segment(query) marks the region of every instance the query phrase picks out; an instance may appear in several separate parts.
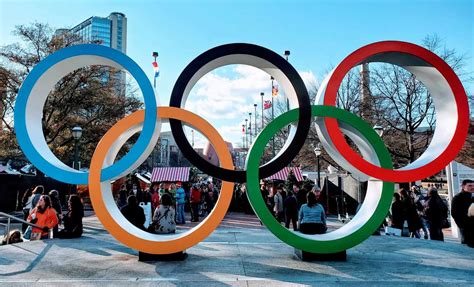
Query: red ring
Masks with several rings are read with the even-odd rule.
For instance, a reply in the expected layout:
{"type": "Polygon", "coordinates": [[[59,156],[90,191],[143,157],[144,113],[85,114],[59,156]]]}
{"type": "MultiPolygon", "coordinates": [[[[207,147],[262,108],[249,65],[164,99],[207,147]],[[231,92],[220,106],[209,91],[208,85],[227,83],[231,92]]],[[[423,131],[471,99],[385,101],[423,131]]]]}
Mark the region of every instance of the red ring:
{"type": "Polygon", "coordinates": [[[438,70],[447,81],[454,95],[455,100],[458,113],[458,119],[455,132],[449,144],[443,152],[433,161],[423,166],[414,169],[404,170],[390,170],[376,166],[366,161],[349,146],[339,128],[337,120],[330,118],[324,119],[329,136],[338,152],[356,168],[368,175],[384,181],[401,182],[409,182],[419,180],[430,176],[444,168],[453,160],[461,149],[467,136],[469,125],[469,110],[467,96],[462,84],[457,76],[448,64],[439,57],[430,51],[417,45],[409,43],[397,41],[384,41],[370,44],[355,51],[348,56],[337,66],[328,82],[325,93],[324,105],[336,106],[336,102],[337,92],[343,79],[350,69],[359,64],[369,57],[379,53],[390,52],[396,52],[405,53],[420,58],[438,70]]]}

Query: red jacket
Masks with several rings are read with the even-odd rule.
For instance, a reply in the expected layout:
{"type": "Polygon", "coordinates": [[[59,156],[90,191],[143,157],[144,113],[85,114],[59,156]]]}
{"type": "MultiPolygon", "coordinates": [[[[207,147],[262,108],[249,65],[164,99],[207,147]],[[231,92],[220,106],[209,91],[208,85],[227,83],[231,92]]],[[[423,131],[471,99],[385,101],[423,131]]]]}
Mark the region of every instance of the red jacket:
{"type": "MultiPolygon", "coordinates": [[[[58,221],[57,214],[54,208],[50,207],[49,207],[42,213],[37,212],[37,208],[34,208],[30,213],[28,217],[28,221],[32,221],[32,214],[36,213],[37,222],[35,224],[41,227],[47,227],[50,229],[58,225],[58,221]]],[[[42,233],[42,237],[47,237],[49,232],[45,232],[41,229],[39,229],[35,227],[32,228],[32,233],[42,233]]]]}
{"type": "Polygon", "coordinates": [[[192,188],[191,191],[191,195],[190,202],[193,203],[200,203],[201,201],[201,194],[200,190],[196,188],[192,188]]]}
{"type": "Polygon", "coordinates": [[[160,204],[160,196],[158,191],[156,191],[152,194],[151,198],[152,210],[154,211],[160,204]]]}

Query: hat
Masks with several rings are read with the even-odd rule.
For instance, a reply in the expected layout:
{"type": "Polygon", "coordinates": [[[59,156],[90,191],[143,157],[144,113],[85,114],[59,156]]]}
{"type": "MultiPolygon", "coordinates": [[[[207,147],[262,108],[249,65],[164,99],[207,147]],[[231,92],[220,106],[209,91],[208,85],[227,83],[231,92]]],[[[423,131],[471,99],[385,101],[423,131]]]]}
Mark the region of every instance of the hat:
{"type": "Polygon", "coordinates": [[[182,186],[182,183],[181,182],[177,182],[176,185],[180,187],[182,186]]]}

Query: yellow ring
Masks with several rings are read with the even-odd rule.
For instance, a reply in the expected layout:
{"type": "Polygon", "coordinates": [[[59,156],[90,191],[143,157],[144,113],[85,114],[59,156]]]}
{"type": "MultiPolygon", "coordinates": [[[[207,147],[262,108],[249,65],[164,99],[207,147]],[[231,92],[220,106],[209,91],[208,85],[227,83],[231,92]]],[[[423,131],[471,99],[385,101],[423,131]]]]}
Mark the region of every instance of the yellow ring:
{"type": "MultiPolygon", "coordinates": [[[[212,233],[218,226],[224,217],[230,204],[232,197],[234,183],[223,181],[219,198],[211,214],[197,226],[189,231],[182,233],[180,237],[169,240],[163,240],[168,235],[154,235],[148,234],[148,239],[143,238],[132,233],[137,233],[144,232],[135,227],[136,230],[125,230],[113,215],[106,208],[119,209],[115,204],[109,205],[104,201],[100,178],[103,164],[109,150],[117,138],[130,128],[141,124],[144,119],[144,111],[140,110],[133,113],[118,122],[107,132],[99,143],[92,157],[89,174],[89,183],[90,197],[96,214],[100,221],[113,237],[127,246],[133,249],[152,254],[168,254],[182,251],[199,243],[212,233]],[[150,236],[156,240],[149,240],[150,236]]],[[[229,169],[234,168],[231,156],[224,141],[215,128],[202,118],[193,113],[179,108],[171,107],[157,107],[158,117],[164,119],[175,119],[180,120],[186,123],[202,133],[205,137],[209,139],[217,153],[221,167],[229,169]]]]}

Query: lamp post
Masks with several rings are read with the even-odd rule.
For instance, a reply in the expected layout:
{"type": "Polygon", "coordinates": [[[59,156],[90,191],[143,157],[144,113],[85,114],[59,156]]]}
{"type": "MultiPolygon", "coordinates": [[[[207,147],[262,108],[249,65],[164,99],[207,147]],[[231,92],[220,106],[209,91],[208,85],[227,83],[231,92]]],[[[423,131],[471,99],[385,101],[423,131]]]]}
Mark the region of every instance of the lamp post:
{"type": "Polygon", "coordinates": [[[192,134],[192,146],[194,149],[194,130],[191,130],[192,134]]]}
{"type": "Polygon", "coordinates": [[[319,142],[318,144],[314,149],[315,154],[317,158],[317,176],[318,184],[319,188],[321,188],[320,173],[320,162],[321,150],[319,142]]]}
{"type": "Polygon", "coordinates": [[[251,129],[252,124],[251,121],[252,117],[252,113],[251,112],[247,113],[249,114],[249,146],[252,142],[252,127],[251,129]]]}
{"type": "Polygon", "coordinates": [[[261,106],[262,110],[261,119],[261,130],[263,130],[264,126],[264,92],[262,92],[260,93],[261,99],[261,106]]]}
{"type": "Polygon", "coordinates": [[[72,135],[74,139],[74,155],[73,168],[79,170],[80,166],[79,167],[78,156],[78,142],[82,135],[82,128],[78,126],[76,126],[71,129],[72,135]]]}
{"type": "MultiPolygon", "coordinates": [[[[284,52],[284,56],[286,60],[287,61],[288,61],[290,53],[290,51],[289,50],[285,50],[284,52]]],[[[289,100],[288,95],[286,95],[287,109],[288,112],[289,110],[289,100]]],[[[288,134],[289,134],[291,126],[292,125],[288,125],[288,134]]]]}
{"type": "Polygon", "coordinates": [[[244,135],[245,127],[243,123],[242,126],[242,148],[245,149],[245,140],[244,136],[245,137],[244,135]]]}
{"type": "Polygon", "coordinates": [[[248,119],[245,119],[245,142],[248,150],[249,145],[248,144],[248,139],[247,135],[248,131],[248,126],[247,122],[248,124],[248,119]]]}
{"type": "MultiPolygon", "coordinates": [[[[257,111],[256,113],[257,108],[257,104],[254,104],[254,135],[256,138],[257,132],[257,111]]],[[[263,114],[262,115],[263,117],[263,114]]]]}

